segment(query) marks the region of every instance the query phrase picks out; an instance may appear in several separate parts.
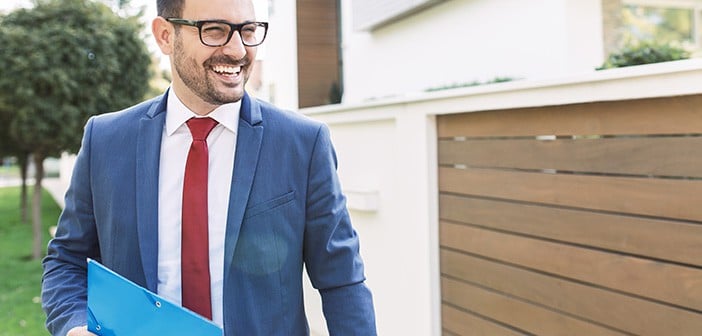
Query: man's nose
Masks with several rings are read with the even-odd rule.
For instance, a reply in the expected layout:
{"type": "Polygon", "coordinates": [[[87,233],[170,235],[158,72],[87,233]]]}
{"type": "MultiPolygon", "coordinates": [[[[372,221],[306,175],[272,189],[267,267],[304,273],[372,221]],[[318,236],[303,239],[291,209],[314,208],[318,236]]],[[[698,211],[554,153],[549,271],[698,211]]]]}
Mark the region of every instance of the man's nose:
{"type": "Polygon", "coordinates": [[[247,52],[242,40],[239,32],[235,31],[232,36],[229,42],[222,47],[224,54],[231,55],[238,59],[243,58],[247,52]]]}

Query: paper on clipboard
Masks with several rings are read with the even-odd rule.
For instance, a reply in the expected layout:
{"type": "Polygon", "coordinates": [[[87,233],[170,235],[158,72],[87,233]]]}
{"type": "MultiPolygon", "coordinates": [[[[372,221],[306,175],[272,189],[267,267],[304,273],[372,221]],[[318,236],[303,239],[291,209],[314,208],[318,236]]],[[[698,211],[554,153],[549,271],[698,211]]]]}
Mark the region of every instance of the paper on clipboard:
{"type": "Polygon", "coordinates": [[[221,328],[212,322],[143,288],[109,269],[92,259],[88,259],[88,330],[98,335],[105,336],[173,335],[222,336],[223,332],[221,328]]]}

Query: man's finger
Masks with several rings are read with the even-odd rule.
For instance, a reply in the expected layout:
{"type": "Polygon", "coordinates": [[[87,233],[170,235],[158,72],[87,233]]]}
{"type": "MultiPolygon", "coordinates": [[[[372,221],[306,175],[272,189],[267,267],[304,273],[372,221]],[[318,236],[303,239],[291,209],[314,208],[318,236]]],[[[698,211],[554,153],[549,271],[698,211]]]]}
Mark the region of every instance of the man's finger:
{"type": "Polygon", "coordinates": [[[87,326],[83,326],[81,327],[76,327],[70,330],[67,334],[67,336],[97,336],[87,330],[87,326]]]}

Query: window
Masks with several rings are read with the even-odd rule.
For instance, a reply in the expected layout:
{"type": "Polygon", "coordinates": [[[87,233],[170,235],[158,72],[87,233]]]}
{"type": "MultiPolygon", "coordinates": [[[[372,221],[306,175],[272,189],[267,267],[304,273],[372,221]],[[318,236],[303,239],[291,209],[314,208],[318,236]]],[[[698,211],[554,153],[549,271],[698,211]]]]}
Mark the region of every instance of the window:
{"type": "Polygon", "coordinates": [[[609,53],[630,44],[642,41],[653,41],[666,44],[676,44],[694,51],[702,49],[702,0],[604,0],[603,5],[605,28],[605,44],[606,52],[609,53]]]}

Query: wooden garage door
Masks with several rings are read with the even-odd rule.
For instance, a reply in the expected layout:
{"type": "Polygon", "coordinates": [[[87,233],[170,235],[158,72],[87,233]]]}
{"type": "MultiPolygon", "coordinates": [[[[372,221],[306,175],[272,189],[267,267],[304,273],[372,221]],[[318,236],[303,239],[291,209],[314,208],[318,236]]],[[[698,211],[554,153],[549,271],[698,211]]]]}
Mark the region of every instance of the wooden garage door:
{"type": "Polygon", "coordinates": [[[439,148],[440,239],[443,335],[702,335],[702,95],[470,113],[438,117],[439,148]]]}

